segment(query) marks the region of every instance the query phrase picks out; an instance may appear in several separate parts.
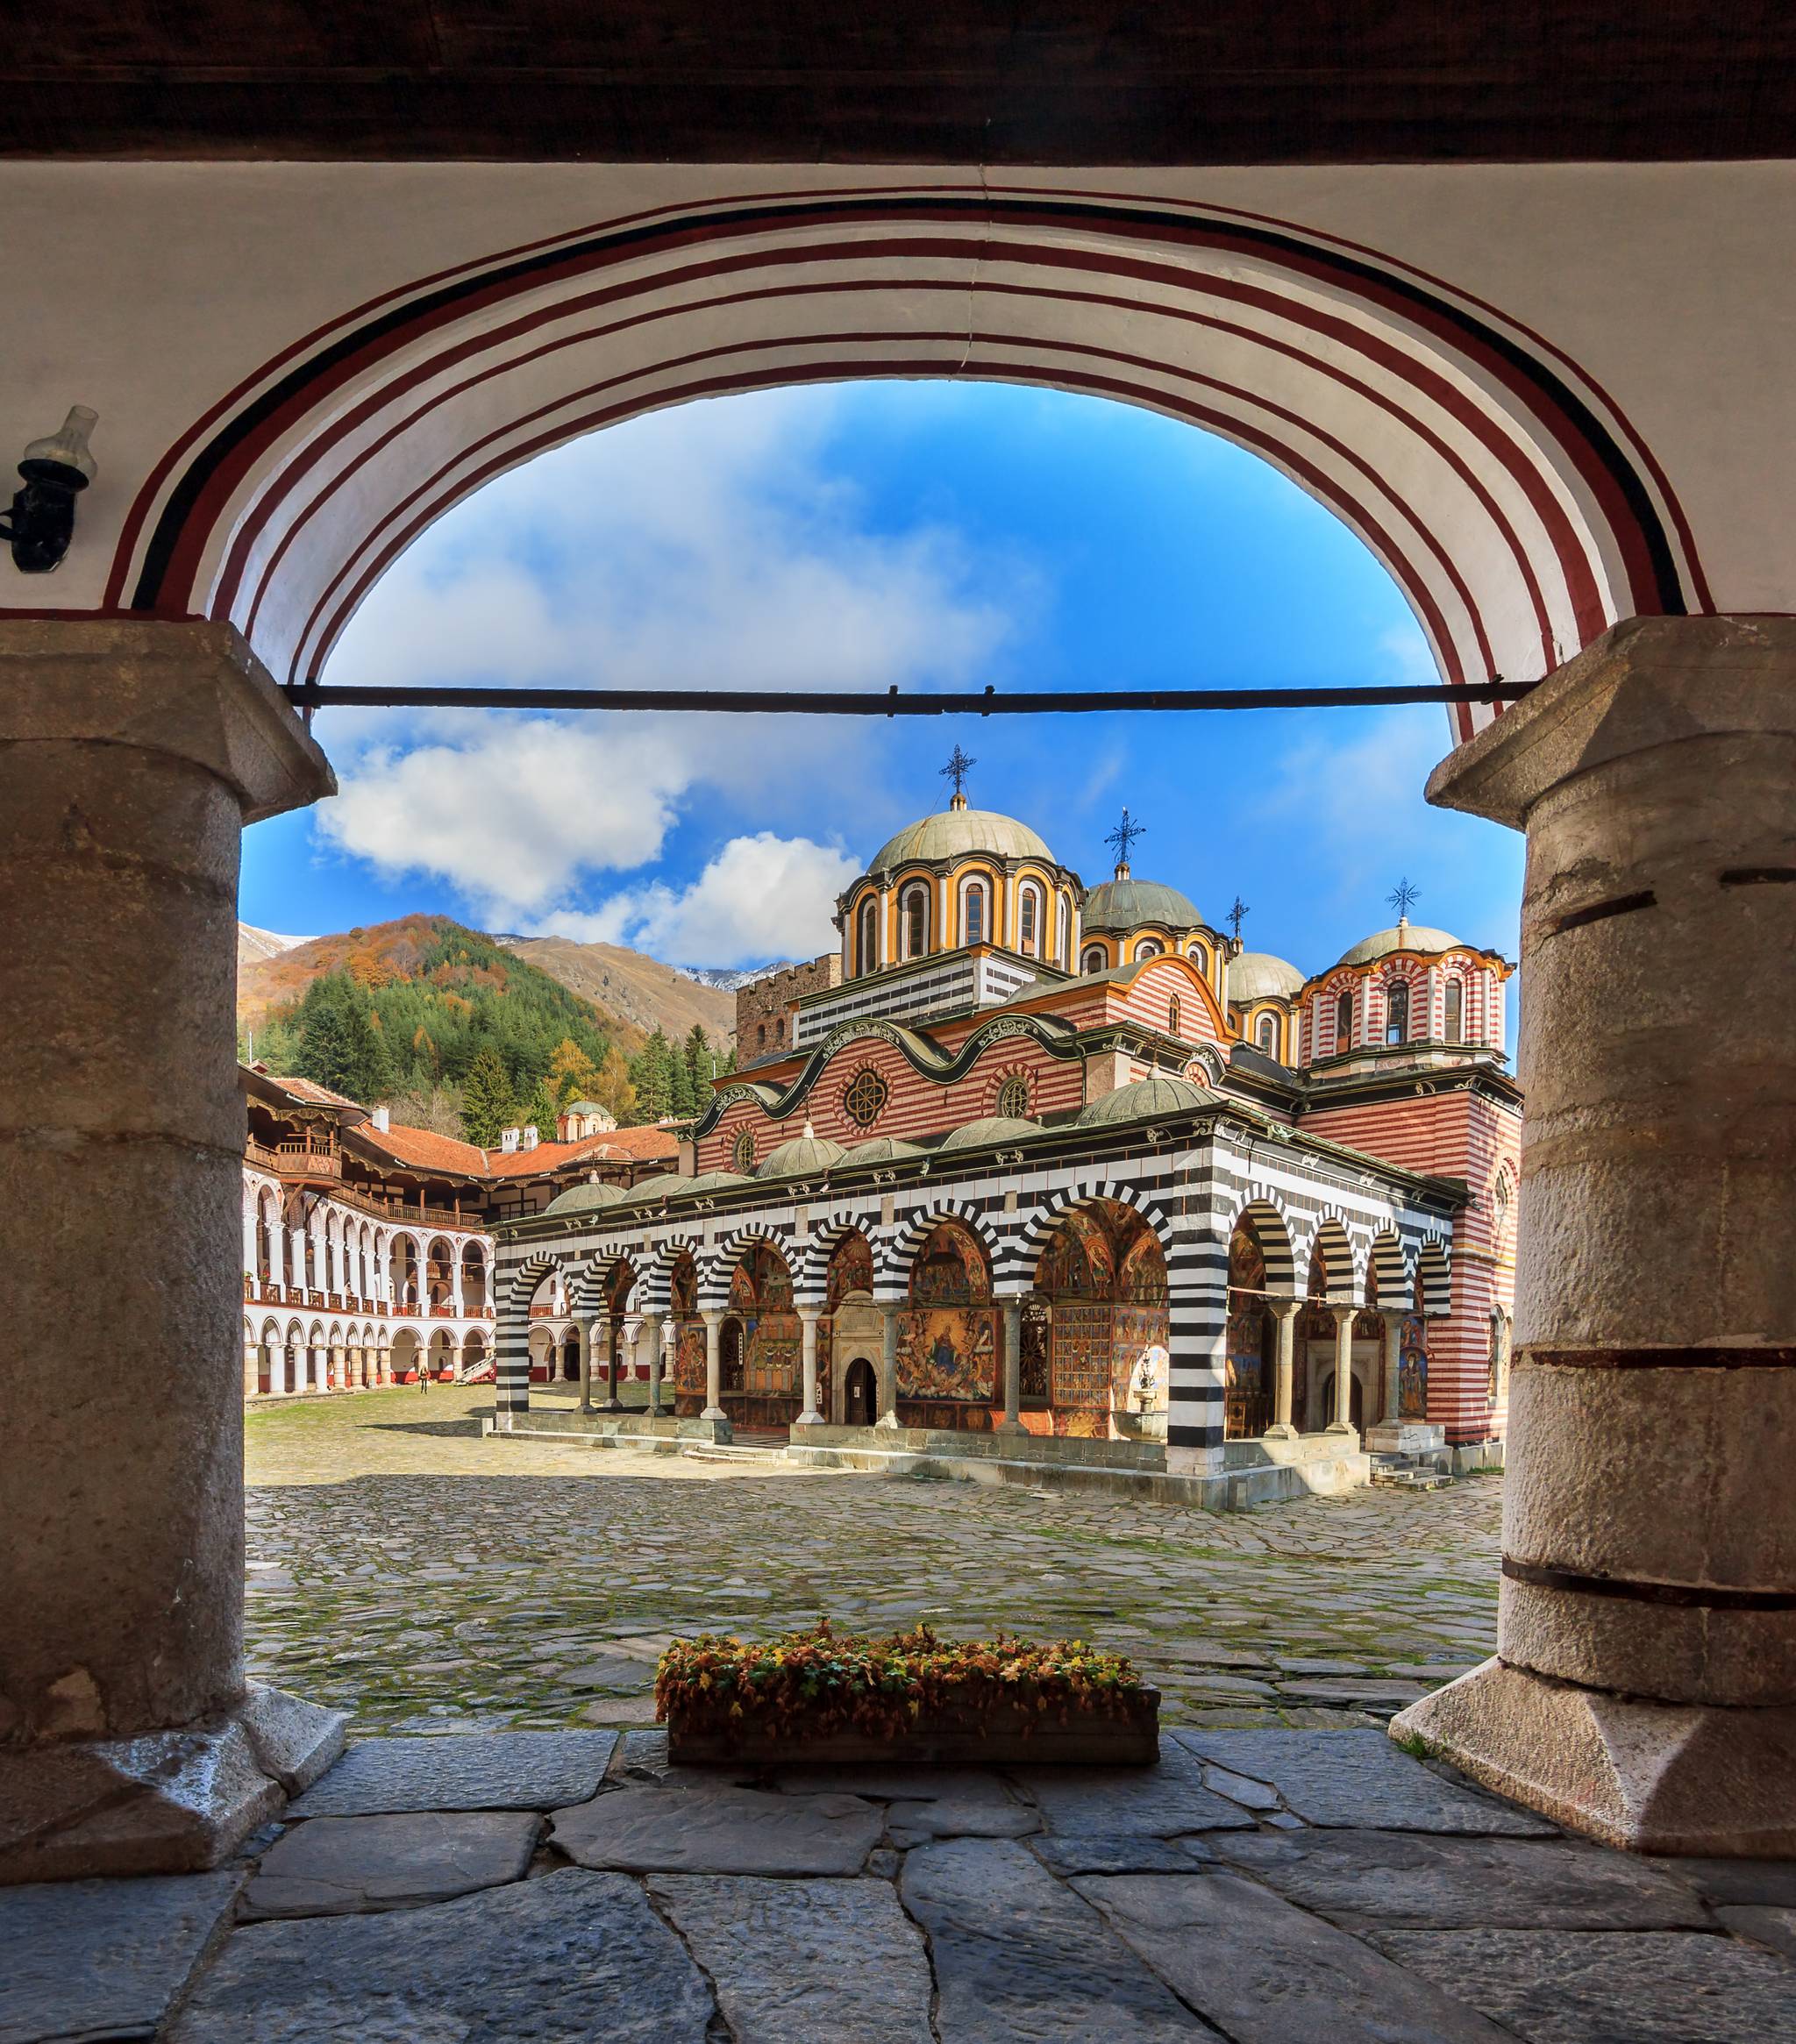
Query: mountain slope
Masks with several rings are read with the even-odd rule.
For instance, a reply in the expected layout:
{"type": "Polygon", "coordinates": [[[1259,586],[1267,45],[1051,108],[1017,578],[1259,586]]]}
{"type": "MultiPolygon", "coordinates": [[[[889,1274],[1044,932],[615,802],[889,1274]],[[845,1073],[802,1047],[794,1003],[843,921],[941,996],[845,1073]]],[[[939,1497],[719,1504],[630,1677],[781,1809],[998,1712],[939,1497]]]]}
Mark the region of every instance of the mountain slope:
{"type": "Polygon", "coordinates": [[[733,994],[703,983],[637,951],[605,943],[581,944],[567,938],[506,937],[499,943],[603,1009],[622,1017],[646,1034],[659,1025],[676,1041],[699,1023],[713,1043],[723,1047],[734,1037],[733,994]]]}
{"type": "Polygon", "coordinates": [[[257,928],[239,922],[238,925],[238,963],[240,971],[246,964],[279,956],[312,940],[306,937],[287,936],[257,928]]]}

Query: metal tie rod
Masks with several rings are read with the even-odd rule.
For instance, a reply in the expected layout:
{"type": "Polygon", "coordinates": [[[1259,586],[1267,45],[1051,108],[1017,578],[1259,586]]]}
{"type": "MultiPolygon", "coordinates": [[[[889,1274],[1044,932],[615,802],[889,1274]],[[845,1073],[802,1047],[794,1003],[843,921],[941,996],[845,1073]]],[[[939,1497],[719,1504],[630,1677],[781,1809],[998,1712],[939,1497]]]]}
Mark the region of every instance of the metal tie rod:
{"type": "Polygon", "coordinates": [[[871,716],[1042,715],[1142,711],[1226,711],[1394,706],[1418,703],[1499,703],[1521,700],[1536,685],[1511,683],[1498,676],[1483,684],[1269,688],[1130,688],[1094,690],[978,692],[848,691],[351,686],[310,682],[290,685],[284,690],[290,703],[309,714],[317,709],[350,707],[573,710],[871,716]]]}

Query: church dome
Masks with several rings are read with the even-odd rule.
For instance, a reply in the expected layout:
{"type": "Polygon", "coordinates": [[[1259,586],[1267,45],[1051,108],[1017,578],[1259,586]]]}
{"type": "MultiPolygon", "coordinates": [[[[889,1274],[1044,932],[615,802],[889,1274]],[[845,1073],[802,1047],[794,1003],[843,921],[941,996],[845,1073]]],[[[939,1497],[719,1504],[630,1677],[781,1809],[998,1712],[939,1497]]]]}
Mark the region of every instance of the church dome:
{"type": "Polygon", "coordinates": [[[830,1139],[817,1137],[808,1121],[802,1134],[775,1147],[759,1166],[756,1175],[760,1178],[805,1177],[821,1175],[847,1154],[842,1145],[830,1139]]]}
{"type": "Polygon", "coordinates": [[[1218,1096],[1185,1079],[1158,1076],[1120,1087],[1090,1103],[1080,1112],[1078,1122],[1080,1126],[1096,1126],[1163,1117],[1204,1109],[1216,1104],[1218,1096]]]}
{"type": "Polygon", "coordinates": [[[1034,1121],[1002,1116],[991,1116],[971,1122],[950,1132],[938,1147],[944,1151],[978,1147],[987,1143],[1030,1138],[1041,1133],[1041,1125],[1034,1121]]]}
{"type": "Polygon", "coordinates": [[[960,806],[925,817],[900,831],[878,851],[867,869],[876,873],[911,862],[950,859],[967,853],[985,852],[1006,858],[1037,858],[1049,865],[1057,864],[1053,853],[1037,834],[1018,820],[995,813],[960,806]]]}
{"type": "Polygon", "coordinates": [[[1081,913],[1081,926],[1087,934],[1126,931],[1151,922],[1176,929],[1197,926],[1203,921],[1196,907],[1180,891],[1165,884],[1120,877],[1090,889],[1081,913]]]}
{"type": "Polygon", "coordinates": [[[630,1188],[626,1197],[632,1201],[675,1196],[693,1189],[695,1180],[678,1172],[664,1172],[652,1177],[630,1188]]]}
{"type": "Polygon", "coordinates": [[[714,1170],[699,1175],[689,1180],[680,1180],[681,1190],[693,1192],[712,1192],[748,1184],[751,1179],[743,1174],[725,1170],[714,1170]]]}
{"type": "Polygon", "coordinates": [[[1288,998],[1295,994],[1305,983],[1305,977],[1295,966],[1272,954],[1244,951],[1227,962],[1225,986],[1228,1000],[1243,1004],[1267,997],[1288,998]]]}
{"type": "Polygon", "coordinates": [[[841,1161],[846,1164],[856,1165],[896,1162],[922,1156],[925,1153],[919,1146],[892,1136],[876,1136],[844,1151],[841,1161]]]}
{"type": "Polygon", "coordinates": [[[1462,940],[1445,930],[1402,921],[1399,925],[1374,933],[1350,948],[1337,962],[1341,966],[1366,965],[1398,951],[1436,953],[1460,947],[1462,940]]]}
{"type": "Polygon", "coordinates": [[[567,1215],[601,1209],[626,1202],[631,1195],[617,1185],[595,1180],[578,1184],[558,1194],[543,1211],[545,1214],[567,1215]]]}

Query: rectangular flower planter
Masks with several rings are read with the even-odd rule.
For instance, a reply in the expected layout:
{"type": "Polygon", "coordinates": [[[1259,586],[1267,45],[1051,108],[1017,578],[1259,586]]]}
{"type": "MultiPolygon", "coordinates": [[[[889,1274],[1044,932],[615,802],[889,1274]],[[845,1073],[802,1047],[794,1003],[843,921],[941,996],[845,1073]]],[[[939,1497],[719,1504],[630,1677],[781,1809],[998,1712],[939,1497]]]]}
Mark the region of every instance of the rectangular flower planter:
{"type": "Polygon", "coordinates": [[[980,1714],[948,1710],[923,1714],[907,1730],[887,1734],[844,1727],[807,1733],[802,1718],[780,1728],[752,1717],[726,1728],[683,1727],[679,1711],[669,1713],[669,1758],[676,1764],[696,1766],[793,1766],[882,1763],[951,1767],[1150,1766],[1158,1759],[1158,1691],[1142,1685],[1120,1699],[1121,1709],[1088,1709],[1069,1705],[1063,1722],[1058,1707],[1042,1713],[1008,1703],[980,1714]]]}

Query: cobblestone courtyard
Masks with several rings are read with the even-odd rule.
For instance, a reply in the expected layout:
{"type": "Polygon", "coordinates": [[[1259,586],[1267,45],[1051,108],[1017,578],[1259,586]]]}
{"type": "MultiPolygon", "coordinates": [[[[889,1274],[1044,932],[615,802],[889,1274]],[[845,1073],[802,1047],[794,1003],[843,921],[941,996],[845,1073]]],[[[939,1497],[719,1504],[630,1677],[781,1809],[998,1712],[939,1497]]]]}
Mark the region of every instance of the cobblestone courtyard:
{"type": "Polygon", "coordinates": [[[1130,1654],[1165,1692],[1169,1722],[1339,1724],[1342,1712],[1388,1713],[1489,1654],[1494,1642],[1500,1485],[1474,1478],[1434,1496],[1379,1491],[1223,1515],[1035,1495],[1028,1491],[658,1457],[534,1441],[493,1443],[477,1435],[491,1392],[444,1387],[288,1405],[248,1414],[250,1654],[256,1677],[354,1713],[357,1734],[646,1724],[654,1660],[668,1637],[711,1628],[759,1634],[828,1616],[844,1625],[885,1629],[922,1619],[946,1632],[1076,1633],[1130,1654]]]}

